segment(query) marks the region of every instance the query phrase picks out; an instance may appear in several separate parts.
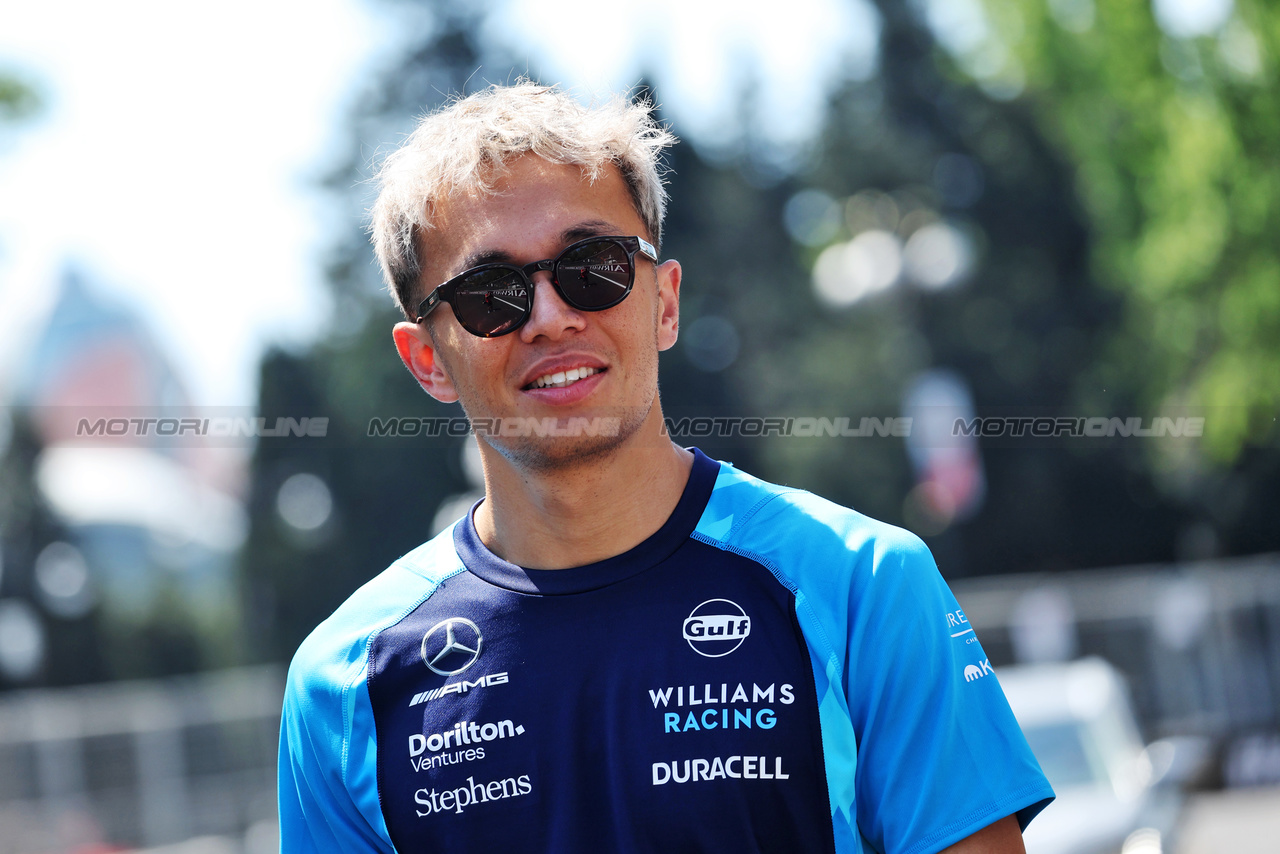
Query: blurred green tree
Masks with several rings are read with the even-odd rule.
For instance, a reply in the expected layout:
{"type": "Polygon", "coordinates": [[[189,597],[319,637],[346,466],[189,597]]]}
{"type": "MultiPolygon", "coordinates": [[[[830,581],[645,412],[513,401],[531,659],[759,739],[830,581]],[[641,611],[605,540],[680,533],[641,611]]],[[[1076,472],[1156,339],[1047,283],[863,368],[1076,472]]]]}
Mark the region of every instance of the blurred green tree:
{"type": "MultiPolygon", "coordinates": [[[[896,284],[843,305],[817,299],[809,276],[795,284],[786,301],[795,307],[789,332],[757,349],[747,393],[774,410],[822,407],[837,413],[883,417],[900,413],[903,395],[920,371],[943,367],[966,379],[981,415],[1067,414],[1074,411],[1079,381],[1104,355],[1095,344],[1109,334],[1119,299],[1096,285],[1087,263],[1091,238],[1085,213],[1075,201],[1070,164],[1046,139],[1024,105],[983,92],[943,54],[915,6],[886,1],[877,4],[882,24],[878,73],[868,80],[851,80],[835,94],[822,138],[800,183],[830,198],[836,213],[823,239],[798,242],[798,261],[815,272],[823,252],[875,233],[898,247],[896,284]],[[928,239],[949,234],[963,236],[969,270],[951,282],[911,265],[929,254],[911,255],[928,239]]],[[[925,534],[946,574],[984,573],[1172,559],[1179,531],[1190,523],[1195,511],[1155,489],[1143,457],[1120,444],[982,442],[987,500],[971,519],[941,519],[922,503],[900,447],[882,439],[790,440],[769,443],[766,474],[793,482],[925,534]],[[886,477],[870,476],[874,464],[886,477]]]]}
{"type": "Polygon", "coordinates": [[[22,119],[30,116],[36,112],[40,104],[40,100],[33,86],[16,73],[0,70],[0,123],[22,119]]]}
{"type": "Polygon", "coordinates": [[[759,351],[754,390],[763,402],[817,402],[825,385],[849,412],[892,413],[913,370],[946,367],[968,379],[981,414],[1206,415],[1206,440],[1024,444],[983,441],[989,496],[980,514],[943,530],[911,505],[893,506],[911,485],[903,470],[887,489],[849,478],[848,458],[876,450],[793,440],[769,445],[770,476],[786,470],[801,484],[925,533],[947,572],[986,572],[1138,562],[1276,549],[1280,538],[1269,518],[1280,498],[1274,442],[1275,280],[1256,273],[1273,265],[1274,201],[1239,201],[1275,188],[1274,111],[1267,111],[1266,56],[1275,53],[1240,28],[1261,13],[1243,4],[1213,39],[1196,41],[1204,64],[1215,58],[1230,89],[1235,119],[1193,121],[1183,136],[1167,117],[1206,96],[1187,91],[1186,44],[1161,35],[1146,4],[1123,6],[1147,24],[1112,35],[1113,69],[1078,49],[1073,67],[1055,40],[1088,39],[1056,21],[1094,9],[1090,0],[988,4],[978,23],[957,19],[958,10],[982,15],[983,5],[942,2],[898,3],[882,0],[879,74],[866,81],[850,81],[835,97],[822,143],[802,183],[839,201],[833,230],[812,248],[801,247],[801,262],[812,269],[820,251],[871,228],[892,230],[907,249],[924,224],[942,219],[970,236],[978,256],[966,282],[946,289],[892,287],[845,309],[810,300],[814,332],[759,351]],[[1124,277],[1173,259],[1172,248],[1152,249],[1160,239],[1186,253],[1208,252],[1223,224],[1202,233],[1197,192],[1230,221],[1230,248],[1213,249],[1215,274],[1184,260],[1160,268],[1180,282],[1175,295],[1133,285],[1124,277]],[[1197,171],[1188,145],[1226,133],[1240,136],[1197,171]],[[1239,307],[1248,294],[1250,332],[1222,339],[1223,306],[1239,307]],[[1166,91],[1173,107],[1106,106],[1143,97],[1166,91]],[[1086,158],[1064,140],[1063,123],[1094,142],[1086,158]],[[1196,318],[1191,336],[1172,333],[1168,311],[1196,318]],[[1038,89],[1031,68],[1054,67],[1053,91],[1038,89]],[[1099,220],[1094,191],[1107,196],[1112,221],[1099,220]],[[788,381],[767,382],[769,365],[786,365],[788,381]],[[1147,57],[1148,82],[1133,75],[1138,53],[1147,57]],[[1251,353],[1248,371],[1230,369],[1244,352],[1251,353]],[[829,365],[839,365],[847,378],[837,383],[829,365]],[[1169,202],[1150,201],[1159,186],[1169,202]],[[1058,28],[1046,39],[1037,28],[1058,28]],[[1229,392],[1244,382],[1249,394],[1229,392]]]}
{"type": "MultiPolygon", "coordinates": [[[[1025,88],[1020,98],[1047,139],[1070,161],[1093,241],[1090,263],[1096,278],[1122,299],[1124,321],[1107,340],[1108,357],[1097,361],[1079,391],[1082,401],[1095,402],[1101,388],[1127,388],[1145,406],[1203,407],[1206,417],[1204,447],[1214,465],[1225,466],[1277,438],[1275,416],[1280,400],[1280,262],[1275,250],[1280,226],[1280,64],[1280,7],[1259,0],[1207,5],[1198,15],[1185,4],[1154,2],[1094,3],[1088,0],[986,0],[987,34],[961,54],[961,67],[983,71],[986,80],[1008,78],[1025,88]]],[[[1169,469],[1186,466],[1184,459],[1164,460],[1169,469]]]]}

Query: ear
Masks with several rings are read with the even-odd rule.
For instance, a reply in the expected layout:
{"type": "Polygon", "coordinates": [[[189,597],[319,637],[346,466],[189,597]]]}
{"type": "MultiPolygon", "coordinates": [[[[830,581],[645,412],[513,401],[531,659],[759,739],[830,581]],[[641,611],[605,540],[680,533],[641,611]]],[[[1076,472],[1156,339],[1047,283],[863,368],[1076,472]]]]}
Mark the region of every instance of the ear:
{"type": "Polygon", "coordinates": [[[438,357],[434,343],[424,323],[398,322],[393,329],[393,336],[397,350],[404,364],[427,393],[442,403],[453,403],[459,399],[452,382],[438,357]]]}
{"type": "Polygon", "coordinates": [[[674,346],[678,337],[679,317],[679,299],[682,271],[680,263],[672,258],[660,264],[656,269],[658,297],[658,349],[663,352],[674,346]]]}

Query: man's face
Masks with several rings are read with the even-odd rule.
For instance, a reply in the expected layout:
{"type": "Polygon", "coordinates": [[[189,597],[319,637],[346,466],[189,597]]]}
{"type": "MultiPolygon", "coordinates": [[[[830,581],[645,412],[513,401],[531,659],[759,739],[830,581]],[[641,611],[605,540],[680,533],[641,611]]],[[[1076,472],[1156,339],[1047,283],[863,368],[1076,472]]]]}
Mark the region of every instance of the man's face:
{"type": "MultiPolygon", "coordinates": [[[[656,415],[658,352],[675,344],[678,321],[679,265],[672,260],[657,266],[637,253],[634,289],[621,304],[600,312],[584,312],[566,305],[550,283],[550,272],[536,274],[532,315],[518,331],[490,340],[474,336],[460,326],[448,305],[440,305],[425,324],[397,324],[394,337],[403,360],[427,391],[444,402],[459,400],[473,423],[480,419],[554,419],[562,428],[574,425],[570,418],[617,419],[618,431],[571,436],[489,435],[485,440],[510,460],[525,467],[545,468],[577,464],[634,439],[649,419],[657,442],[656,415]],[[552,387],[536,387],[559,374],[578,371],[577,381],[566,378],[552,387]]],[[[457,196],[440,205],[423,242],[426,260],[418,300],[439,284],[480,263],[499,261],[521,265],[557,256],[567,245],[592,235],[650,236],[646,231],[619,172],[612,166],[593,184],[585,180],[579,167],[549,163],[532,154],[512,162],[493,195],[476,193],[457,196]]]]}

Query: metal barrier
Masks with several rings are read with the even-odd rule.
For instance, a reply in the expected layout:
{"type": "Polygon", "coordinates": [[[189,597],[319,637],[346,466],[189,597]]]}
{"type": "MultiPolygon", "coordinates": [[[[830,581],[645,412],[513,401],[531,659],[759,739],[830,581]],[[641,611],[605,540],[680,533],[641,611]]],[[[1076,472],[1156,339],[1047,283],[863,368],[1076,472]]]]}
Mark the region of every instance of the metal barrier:
{"type": "Polygon", "coordinates": [[[1149,738],[1177,735],[1205,736],[1222,748],[1222,782],[1233,786],[1280,782],[1280,555],[1266,555],[1195,563],[963,579],[951,585],[993,666],[1096,655],[1107,659],[1128,677],[1136,712],[1149,738]]]}
{"type": "Polygon", "coordinates": [[[103,850],[99,845],[151,847],[203,836],[221,836],[239,840],[268,839],[275,816],[275,761],[285,672],[278,665],[208,673],[166,680],[25,691],[0,696],[0,854],[52,851],[103,850]]]}

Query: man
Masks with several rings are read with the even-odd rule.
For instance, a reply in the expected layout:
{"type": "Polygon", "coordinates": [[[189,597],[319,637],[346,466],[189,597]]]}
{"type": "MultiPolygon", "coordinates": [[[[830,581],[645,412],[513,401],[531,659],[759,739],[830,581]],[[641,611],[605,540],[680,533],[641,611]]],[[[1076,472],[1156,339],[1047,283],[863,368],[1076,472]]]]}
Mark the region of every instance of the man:
{"type": "Polygon", "coordinates": [[[658,353],[676,343],[681,266],[659,256],[664,197],[657,158],[674,137],[653,122],[650,105],[622,102],[587,110],[560,90],[524,83],[481,91],[428,118],[384,167],[373,222],[377,253],[407,319],[393,329],[399,356],[423,388],[439,401],[460,402],[477,431],[486,495],[468,516],[364,585],[305,641],[291,666],[282,727],[280,813],[283,851],[842,852],[1022,852],[1020,830],[1052,797],[978,645],[922,543],[911,535],[805,493],[764,483],[664,438],[657,388],[658,353]]]}

